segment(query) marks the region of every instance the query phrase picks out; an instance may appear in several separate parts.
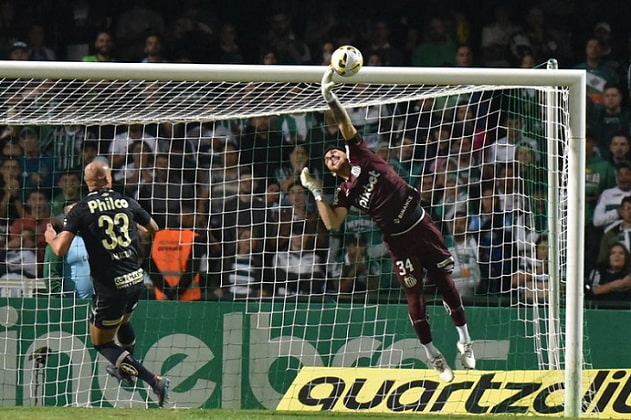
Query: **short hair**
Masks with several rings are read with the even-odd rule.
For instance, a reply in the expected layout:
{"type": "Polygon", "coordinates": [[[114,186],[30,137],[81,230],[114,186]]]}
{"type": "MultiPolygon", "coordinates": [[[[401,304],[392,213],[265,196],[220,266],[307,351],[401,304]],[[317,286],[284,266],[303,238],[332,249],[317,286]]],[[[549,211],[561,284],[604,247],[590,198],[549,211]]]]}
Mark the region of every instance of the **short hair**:
{"type": "Polygon", "coordinates": [[[631,162],[625,160],[616,164],[616,171],[618,171],[622,169],[627,169],[631,170],[631,162]]]}

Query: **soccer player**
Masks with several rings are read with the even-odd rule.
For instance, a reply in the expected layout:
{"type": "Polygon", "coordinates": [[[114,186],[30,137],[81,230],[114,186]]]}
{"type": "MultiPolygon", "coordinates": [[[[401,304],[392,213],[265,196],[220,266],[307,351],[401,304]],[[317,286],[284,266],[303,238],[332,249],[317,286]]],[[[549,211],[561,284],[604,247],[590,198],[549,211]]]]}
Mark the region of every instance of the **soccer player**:
{"type": "Polygon", "coordinates": [[[80,232],[87,248],[94,287],[93,306],[90,319],[90,333],[92,344],[112,365],[106,370],[124,383],[133,384],[133,378],[139,377],[151,386],[158,399],[158,403],[161,408],[167,399],[170,382],[168,378],[154,375],[132,356],[136,336],[130,322],[131,316],[145,287],[143,283],[143,272],[138,263],[139,229],[151,234],[158,230],[156,222],[137,202],[111,189],[112,182],[111,169],[106,161],[97,159],[87,165],[84,171],[84,178],[89,192],[87,196],[78,202],[67,215],[61,232],[57,235],[50,223],[45,233],[46,240],[56,255],[66,255],[75,236],[80,232]],[[116,335],[121,346],[117,345],[114,340],[116,335]]]}
{"type": "Polygon", "coordinates": [[[427,269],[427,275],[436,285],[460,336],[457,345],[463,367],[467,369],[475,369],[475,359],[461,298],[450,275],[455,262],[446,247],[442,236],[429,215],[421,206],[419,191],[406,183],[384,160],[368,149],[333,91],[333,69],[329,68],[324,74],[321,87],[322,94],[334,115],[337,124],[346,142],[345,148],[332,147],[324,154],[324,163],[334,176],[340,177],[343,181],[337,189],[333,203],[329,204],[323,200],[322,188],[318,181],[309,174],[308,168],[303,169],[300,182],[314,194],[319,213],[326,227],[330,230],[336,229],[343,223],[352,205],[370,215],[379,226],[392,259],[398,279],[406,294],[410,319],[432,367],[437,371],[441,380],[451,382],[455,376],[440,351],[434,346],[427,316],[422,279],[423,271],[427,269]]]}

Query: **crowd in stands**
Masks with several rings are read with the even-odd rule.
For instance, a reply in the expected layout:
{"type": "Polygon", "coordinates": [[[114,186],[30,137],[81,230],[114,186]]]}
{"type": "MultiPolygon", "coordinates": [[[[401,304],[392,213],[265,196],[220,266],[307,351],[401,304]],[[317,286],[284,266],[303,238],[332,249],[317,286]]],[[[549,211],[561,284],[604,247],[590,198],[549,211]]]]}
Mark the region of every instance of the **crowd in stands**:
{"type": "MultiPolygon", "coordinates": [[[[322,152],[341,139],[328,113],[306,113],[210,123],[109,126],[5,126],[0,133],[0,219],[2,223],[2,274],[52,278],[50,291],[75,294],[74,282],[61,285],[58,278],[74,273],[85,297],[85,255],[77,244],[74,260],[56,261],[46,250],[43,232],[48,221],[60,229],[67,207],[85,195],[81,170],[92,159],[105,157],[114,169],[115,188],[138,200],[164,229],[145,248],[146,283],[156,299],[232,299],[302,295],[399,297],[399,287],[379,233],[370,218],[351,212],[341,232],[327,232],[297,176],[305,166],[322,181],[330,200],[337,182],[323,170],[322,152]]],[[[0,54],[11,60],[52,60],[106,62],[326,65],[337,45],[352,44],[363,52],[366,66],[535,67],[554,57],[561,67],[587,70],[586,209],[585,272],[589,299],[627,300],[631,295],[631,102],[630,92],[631,35],[622,16],[631,7],[622,1],[528,2],[513,5],[498,1],[476,6],[467,1],[394,2],[376,14],[354,4],[330,1],[278,2],[131,1],[91,2],[86,0],[38,1],[0,0],[0,54]]],[[[454,276],[462,296],[510,296],[530,302],[545,302],[547,294],[548,246],[546,212],[547,173],[545,168],[546,144],[542,122],[516,110],[538,101],[537,94],[526,90],[498,93],[505,99],[462,96],[376,107],[349,109],[351,119],[371,149],[380,154],[401,176],[419,189],[424,206],[437,221],[456,260],[454,276]],[[502,128],[484,134],[469,122],[487,119],[502,128]],[[432,113],[450,108],[449,124],[431,125],[432,113]],[[384,121],[399,134],[387,137],[384,121]]]]}

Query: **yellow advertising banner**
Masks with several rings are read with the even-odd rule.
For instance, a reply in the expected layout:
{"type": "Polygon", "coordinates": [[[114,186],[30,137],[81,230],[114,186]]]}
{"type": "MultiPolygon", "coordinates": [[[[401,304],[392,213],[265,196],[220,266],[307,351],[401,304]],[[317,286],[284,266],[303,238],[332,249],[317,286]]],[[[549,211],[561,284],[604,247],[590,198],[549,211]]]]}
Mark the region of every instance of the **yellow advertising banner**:
{"type": "MultiPolygon", "coordinates": [[[[440,381],[434,370],[371,368],[336,368],[306,367],[301,370],[277,407],[278,410],[395,413],[468,414],[474,415],[503,413],[563,416],[564,382],[564,372],[559,370],[553,371],[456,371],[454,381],[448,384],[440,381]]],[[[631,419],[631,402],[628,397],[631,392],[631,370],[584,370],[582,383],[583,395],[582,404],[584,417],[631,419]]]]}

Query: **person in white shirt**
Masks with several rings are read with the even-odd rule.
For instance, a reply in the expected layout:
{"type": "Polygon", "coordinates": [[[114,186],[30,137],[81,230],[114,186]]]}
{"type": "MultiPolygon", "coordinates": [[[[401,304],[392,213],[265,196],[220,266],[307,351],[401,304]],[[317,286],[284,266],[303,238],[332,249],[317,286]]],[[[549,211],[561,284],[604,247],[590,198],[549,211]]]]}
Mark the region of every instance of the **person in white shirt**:
{"type": "Polygon", "coordinates": [[[155,137],[145,132],[143,124],[130,124],[127,131],[121,133],[116,135],[110,144],[109,150],[110,158],[110,163],[113,168],[119,168],[125,164],[129,147],[134,141],[141,140],[147,143],[153,153],[157,153],[157,141],[155,137]]]}
{"type": "Polygon", "coordinates": [[[594,212],[593,221],[594,226],[608,230],[610,227],[621,219],[620,209],[620,205],[624,197],[631,194],[631,163],[627,162],[623,162],[617,166],[616,175],[616,186],[603,190],[599,198],[594,212]]]}

